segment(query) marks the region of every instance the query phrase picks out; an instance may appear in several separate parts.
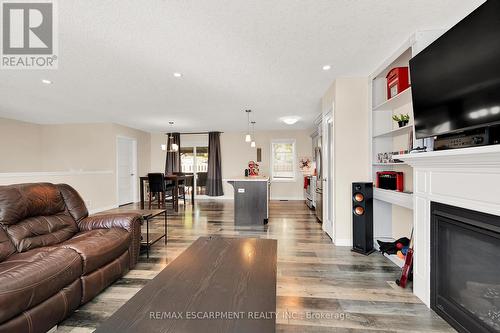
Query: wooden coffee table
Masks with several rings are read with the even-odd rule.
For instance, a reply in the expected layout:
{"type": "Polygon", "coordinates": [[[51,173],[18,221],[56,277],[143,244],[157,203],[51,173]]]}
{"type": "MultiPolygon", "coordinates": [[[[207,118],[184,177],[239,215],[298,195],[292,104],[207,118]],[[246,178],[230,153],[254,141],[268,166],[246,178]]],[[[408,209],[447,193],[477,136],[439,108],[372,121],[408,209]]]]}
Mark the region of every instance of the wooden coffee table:
{"type": "Polygon", "coordinates": [[[132,332],[218,332],[258,333],[275,332],[277,240],[245,238],[201,237],[182,253],[151,281],[97,329],[95,333],[132,332]]]}

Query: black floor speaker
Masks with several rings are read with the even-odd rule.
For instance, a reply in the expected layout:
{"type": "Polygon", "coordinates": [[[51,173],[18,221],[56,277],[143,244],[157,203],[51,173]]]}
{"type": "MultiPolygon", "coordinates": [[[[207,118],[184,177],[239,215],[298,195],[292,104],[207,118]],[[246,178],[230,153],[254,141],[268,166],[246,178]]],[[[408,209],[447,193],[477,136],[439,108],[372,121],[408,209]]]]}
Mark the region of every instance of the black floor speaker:
{"type": "Polygon", "coordinates": [[[353,225],[353,246],[352,251],[363,254],[368,255],[374,251],[373,242],[373,183],[363,182],[356,182],[352,184],[352,203],[353,225]]]}

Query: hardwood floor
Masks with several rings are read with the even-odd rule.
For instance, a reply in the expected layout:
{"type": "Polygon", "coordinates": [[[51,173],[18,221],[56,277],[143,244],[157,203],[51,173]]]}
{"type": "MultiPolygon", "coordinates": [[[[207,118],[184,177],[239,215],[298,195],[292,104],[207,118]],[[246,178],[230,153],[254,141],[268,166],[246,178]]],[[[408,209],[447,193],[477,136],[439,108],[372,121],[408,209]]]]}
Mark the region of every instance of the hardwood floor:
{"type": "MultiPolygon", "coordinates": [[[[401,270],[377,252],[367,257],[352,252],[346,247],[335,247],[316,221],[314,214],[301,202],[271,202],[269,225],[260,227],[235,227],[233,221],[233,202],[228,200],[200,201],[196,203],[195,209],[188,203],[185,208],[181,205],[178,213],[169,212],[168,243],[159,242],[152,247],[149,260],[142,254],[136,267],[90,302],[82,307],[59,326],[58,332],[91,332],[130,298],[200,236],[213,235],[278,239],[277,308],[278,313],[276,332],[346,332],[455,332],[452,328],[411,293],[411,289],[402,289],[394,284],[401,270]]],[[[125,210],[135,208],[127,205],[117,210],[125,210]]],[[[161,216],[156,220],[159,229],[162,222],[161,216]]]]}

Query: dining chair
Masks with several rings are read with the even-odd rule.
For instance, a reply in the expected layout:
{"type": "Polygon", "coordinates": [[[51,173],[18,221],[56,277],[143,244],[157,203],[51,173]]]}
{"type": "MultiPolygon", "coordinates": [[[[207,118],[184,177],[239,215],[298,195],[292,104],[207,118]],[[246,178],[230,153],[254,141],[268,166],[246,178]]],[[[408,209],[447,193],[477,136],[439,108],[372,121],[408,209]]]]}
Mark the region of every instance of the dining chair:
{"type": "MultiPolygon", "coordinates": [[[[184,206],[185,204],[186,206],[186,185],[187,187],[186,180],[184,179],[178,181],[178,189],[177,189],[179,194],[178,197],[178,199],[183,199],[184,206]],[[182,192],[182,195],[179,193],[182,192]]],[[[172,174],[179,176],[183,176],[187,174],[183,172],[182,172],[175,172],[172,174]]]]}
{"type": "Polygon", "coordinates": [[[166,197],[167,192],[170,191],[172,192],[172,203],[173,201],[173,192],[174,186],[166,183],[165,179],[164,174],[160,173],[148,173],[149,195],[149,209],[151,209],[153,200],[152,196],[155,194],[158,202],[158,208],[165,207],[166,197]]]}

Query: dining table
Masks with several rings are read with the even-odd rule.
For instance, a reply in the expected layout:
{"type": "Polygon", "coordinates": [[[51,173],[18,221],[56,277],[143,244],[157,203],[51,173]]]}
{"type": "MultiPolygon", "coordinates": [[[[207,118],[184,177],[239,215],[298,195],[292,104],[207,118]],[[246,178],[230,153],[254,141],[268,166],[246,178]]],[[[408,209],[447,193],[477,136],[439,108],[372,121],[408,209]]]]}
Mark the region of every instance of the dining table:
{"type": "MultiPolygon", "coordinates": [[[[193,184],[194,184],[193,180],[194,176],[187,174],[165,174],[164,176],[166,181],[172,181],[174,184],[173,199],[173,203],[174,209],[177,213],[179,205],[178,203],[179,193],[179,185],[183,180],[185,184],[187,180],[191,179],[193,184]]],[[[140,176],[140,205],[141,209],[144,209],[145,201],[145,192],[144,187],[146,182],[148,182],[148,176],[140,176]]],[[[194,187],[191,193],[191,202],[194,207],[194,197],[194,187]]]]}

